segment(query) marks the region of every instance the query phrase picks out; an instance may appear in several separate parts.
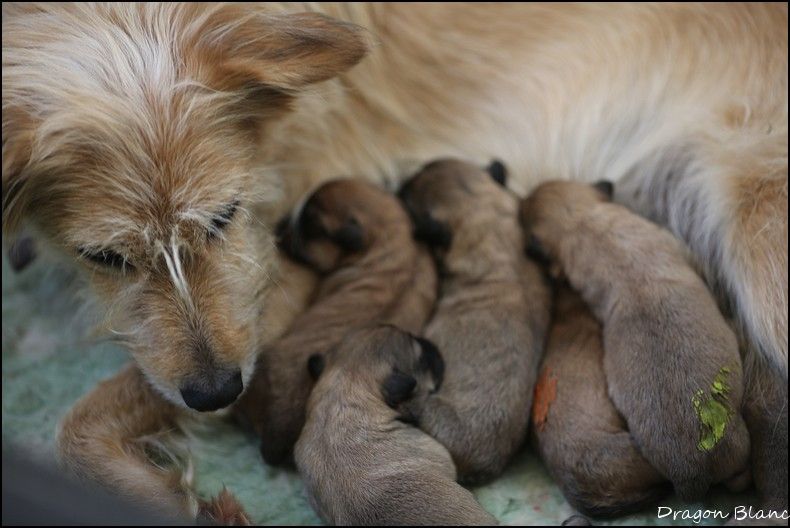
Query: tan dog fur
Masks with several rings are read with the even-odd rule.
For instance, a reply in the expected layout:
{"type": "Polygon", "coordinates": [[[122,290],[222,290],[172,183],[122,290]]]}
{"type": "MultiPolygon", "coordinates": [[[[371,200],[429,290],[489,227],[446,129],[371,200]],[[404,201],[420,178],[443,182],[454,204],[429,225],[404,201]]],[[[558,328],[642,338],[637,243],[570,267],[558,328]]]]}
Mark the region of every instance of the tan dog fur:
{"type": "MultiPolygon", "coordinates": [[[[513,169],[512,187],[523,193],[544,178],[617,179],[619,199],[665,225],[686,242],[709,283],[732,309],[752,361],[782,397],[772,415],[787,416],[787,4],[426,4],[80,4],[3,4],[3,231],[11,236],[22,223],[68,259],[83,261],[87,286],[104,303],[110,329],[123,335],[138,364],[162,396],[183,406],[177,387],[184,377],[211,375],[210,367],[191,360],[193,343],[208,343],[214,365],[240,368],[248,382],[257,352],[278,333],[258,323],[278,306],[274,283],[289,280],[276,267],[268,226],[314,183],[341,174],[364,174],[379,180],[396,179],[412,161],[454,154],[476,159],[501,158],[513,169]],[[206,233],[237,198],[237,213],[218,239],[206,242],[206,233]],[[135,265],[124,272],[77,256],[99,255],[115,252],[109,261],[135,265]],[[333,18],[294,13],[318,10],[333,18]]],[[[123,401],[107,412],[126,413],[123,401]]],[[[136,472],[144,488],[147,471],[136,472]]]]}
{"type": "Polygon", "coordinates": [[[343,525],[494,525],[497,521],[482,509],[472,494],[456,483],[456,474],[451,457],[444,447],[418,428],[401,421],[398,406],[407,400],[433,390],[439,383],[425,365],[421,356],[426,352],[412,336],[393,327],[376,327],[350,333],[337,349],[328,356],[327,365],[309,399],[306,425],[296,447],[296,461],[315,509],[327,523],[343,525]],[[395,409],[386,404],[388,379],[395,373],[413,380],[410,390],[393,402],[395,409]]]}
{"type": "Polygon", "coordinates": [[[614,516],[644,508],[668,493],[666,481],[638,451],[624,421],[609,398],[603,366],[604,353],[600,326],[581,298],[564,282],[556,287],[553,317],[541,366],[542,394],[536,389],[536,400],[545,399],[539,412],[534,407],[531,434],[542,459],[572,505],[584,513],[593,516],[614,516]]]}
{"type": "Polygon", "coordinates": [[[440,348],[446,363],[445,380],[441,391],[422,403],[420,427],[441,442],[453,456],[461,482],[480,483],[496,477],[523,442],[526,435],[533,390],[550,315],[550,292],[538,266],[525,258],[522,247],[523,235],[518,222],[518,199],[497,183],[480,167],[458,160],[448,159],[431,162],[406,183],[400,194],[415,221],[417,236],[424,236],[432,247],[442,274],[439,299],[434,313],[425,330],[425,336],[440,348]]]}
{"type": "Polygon", "coordinates": [[[741,360],[736,337],[720,312],[708,288],[686,260],[684,247],[668,232],[615,203],[603,191],[584,183],[555,181],[542,184],[523,202],[522,217],[530,250],[547,260],[555,275],[565,275],[603,325],[604,363],[609,396],[623,417],[642,455],[663,475],[671,480],[678,494],[687,500],[702,497],[712,483],[733,478],[747,470],[750,440],[741,413],[744,389],[741,360]],[[728,369],[726,398],[730,416],[722,438],[710,450],[698,448],[703,430],[693,402],[697,390],[706,394],[722,369],[728,369]]]}
{"type": "Polygon", "coordinates": [[[313,355],[326,353],[336,346],[349,330],[375,322],[392,323],[416,333],[421,332],[435,302],[437,283],[436,274],[429,253],[412,239],[409,218],[396,198],[366,182],[351,180],[337,180],[323,185],[310,195],[303,206],[295,211],[282,243],[292,255],[306,259],[323,274],[314,303],[296,319],[286,334],[262,352],[256,374],[248,390],[235,407],[236,412],[252,425],[261,438],[263,458],[272,465],[288,462],[304,422],[305,407],[313,384],[307,369],[308,358],[313,355]],[[344,249],[330,239],[350,222],[359,229],[363,245],[355,250],[344,249]],[[327,234],[311,237],[304,235],[320,227],[327,234]]]}

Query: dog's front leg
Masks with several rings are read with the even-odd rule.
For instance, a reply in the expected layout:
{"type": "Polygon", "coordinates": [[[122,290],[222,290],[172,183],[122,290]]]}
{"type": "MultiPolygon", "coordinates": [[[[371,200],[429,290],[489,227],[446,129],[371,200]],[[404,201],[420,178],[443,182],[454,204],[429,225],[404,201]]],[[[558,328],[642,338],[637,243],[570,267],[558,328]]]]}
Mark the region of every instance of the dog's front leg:
{"type": "Polygon", "coordinates": [[[129,365],[113,377],[103,382],[75,404],[61,424],[58,439],[58,449],[61,463],[79,476],[99,483],[124,496],[152,507],[165,514],[188,515],[193,518],[197,511],[197,505],[177,468],[166,469],[155,464],[151,459],[151,446],[160,445],[176,427],[175,421],[180,411],[151,390],[137,366],[129,365]]]}
{"type": "Polygon", "coordinates": [[[617,199],[666,226],[687,244],[709,283],[735,317],[740,335],[748,343],[745,364],[747,401],[744,412],[753,440],[753,462],[757,486],[766,501],[775,507],[787,508],[787,382],[788,254],[787,133],[766,135],[767,128],[760,133],[744,131],[737,141],[722,142],[701,138],[658,151],[654,157],[646,159],[617,185],[617,199]]]}

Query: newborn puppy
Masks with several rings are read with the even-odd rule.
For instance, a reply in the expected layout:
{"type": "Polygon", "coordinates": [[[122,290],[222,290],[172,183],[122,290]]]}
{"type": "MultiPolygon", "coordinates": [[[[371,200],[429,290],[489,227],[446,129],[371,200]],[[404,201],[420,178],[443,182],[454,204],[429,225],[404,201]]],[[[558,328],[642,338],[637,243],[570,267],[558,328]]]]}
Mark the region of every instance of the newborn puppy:
{"type": "Polygon", "coordinates": [[[634,444],[623,420],[609,398],[603,367],[604,354],[600,326],[581,298],[566,283],[560,282],[555,296],[553,321],[549,333],[539,379],[535,389],[532,418],[532,437],[543,460],[570,503],[585,514],[593,516],[614,516],[641,509],[668,493],[666,480],[643,458],[634,444]]]}
{"type": "Polygon", "coordinates": [[[604,365],[610,398],[627,423],[628,428],[643,456],[672,483],[680,496],[688,501],[702,496],[712,483],[735,477],[746,469],[750,442],[741,413],[743,388],[742,367],[735,335],[724,319],[705,283],[685,260],[683,247],[670,233],[611,201],[612,186],[608,181],[592,186],[577,182],[557,181],[541,185],[523,202],[522,217],[528,237],[528,251],[547,262],[554,275],[564,274],[603,324],[604,365]]]}
{"type": "Polygon", "coordinates": [[[477,484],[498,476],[526,436],[533,389],[550,312],[550,292],[538,266],[524,257],[521,240],[523,236],[518,223],[518,200],[504,188],[505,172],[501,163],[495,162],[486,170],[458,160],[447,159],[429,163],[403,187],[400,194],[416,225],[415,234],[431,246],[442,274],[439,302],[424,334],[441,349],[447,364],[443,389],[425,401],[420,426],[451,451],[461,482],[477,484]]]}
{"type": "Polygon", "coordinates": [[[437,390],[442,380],[443,361],[440,354],[432,344],[391,326],[375,326],[350,333],[326,359],[326,368],[322,368],[321,355],[310,359],[310,371],[320,377],[308,401],[306,423],[295,449],[296,464],[303,479],[314,509],[326,523],[342,525],[494,525],[497,521],[483,510],[471,493],[456,483],[456,472],[449,453],[434,439],[409,423],[420,416],[411,415],[419,409],[406,405],[409,401],[437,390]]]}
{"type": "Polygon", "coordinates": [[[286,334],[262,352],[252,382],[235,409],[244,421],[249,422],[262,439],[261,450],[266,463],[277,464],[290,462],[293,448],[303,424],[305,407],[312,385],[305,366],[310,356],[327,351],[338,344],[348,330],[373,322],[389,322],[416,333],[421,331],[435,302],[437,283],[436,274],[430,255],[413,240],[408,216],[395,197],[366,182],[346,179],[329,182],[319,187],[293,215],[283,220],[278,227],[279,245],[290,256],[320,273],[321,279],[313,304],[293,322],[286,334]]]}

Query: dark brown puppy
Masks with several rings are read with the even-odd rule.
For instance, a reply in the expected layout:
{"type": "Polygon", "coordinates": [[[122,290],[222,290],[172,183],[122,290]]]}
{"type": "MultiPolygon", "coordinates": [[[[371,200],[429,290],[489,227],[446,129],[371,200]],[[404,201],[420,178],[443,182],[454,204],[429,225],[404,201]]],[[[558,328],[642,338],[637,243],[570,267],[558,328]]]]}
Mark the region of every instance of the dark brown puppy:
{"type": "Polygon", "coordinates": [[[564,274],[603,325],[605,371],[609,394],[618,411],[622,414],[642,455],[671,482],[680,496],[688,500],[701,497],[712,483],[741,477],[748,465],[749,437],[741,414],[743,391],[742,365],[735,335],[723,317],[709,289],[685,258],[685,249],[670,233],[611,201],[612,185],[606,181],[594,186],[572,181],[553,181],[542,184],[523,202],[522,217],[528,236],[528,250],[548,262],[554,276],[564,274]]]}
{"type": "Polygon", "coordinates": [[[456,483],[456,471],[449,453],[438,441],[408,422],[419,418],[419,408],[408,404],[438,389],[441,383],[443,364],[441,356],[434,345],[391,326],[377,326],[351,332],[326,359],[326,369],[319,368],[320,360],[310,362],[313,374],[320,377],[309,399],[306,424],[295,449],[296,464],[304,480],[313,507],[323,520],[334,525],[493,525],[497,521],[481,507],[471,493],[456,483]]]}
{"type": "Polygon", "coordinates": [[[424,334],[441,349],[446,362],[445,382],[440,392],[429,397],[422,414],[420,426],[447,447],[455,460],[461,482],[480,483],[497,476],[526,437],[533,388],[550,314],[550,292],[538,266],[524,257],[521,240],[523,236],[518,220],[518,199],[504,188],[505,172],[501,163],[493,163],[488,170],[462,161],[448,159],[431,162],[404,186],[400,194],[415,222],[417,235],[430,244],[442,273],[440,299],[424,334]]]}
{"type": "Polygon", "coordinates": [[[554,303],[554,313],[533,404],[532,423],[532,437],[544,462],[570,503],[585,514],[593,516],[613,516],[640,509],[671,491],[668,483],[638,451],[623,420],[609,398],[603,366],[604,353],[600,326],[582,299],[563,281],[558,281],[554,303]]]}
{"type": "Polygon", "coordinates": [[[293,448],[304,422],[305,407],[312,385],[306,366],[309,356],[326,352],[336,345],[350,329],[375,322],[388,322],[415,333],[420,332],[435,302],[437,284],[436,273],[429,254],[412,239],[410,219],[396,198],[371,184],[362,181],[345,179],[329,182],[321,186],[279,226],[280,247],[287,253],[323,275],[314,302],[303,314],[297,317],[286,334],[262,352],[252,383],[235,408],[244,420],[251,423],[262,440],[261,451],[266,462],[273,464],[290,463],[293,448]]]}

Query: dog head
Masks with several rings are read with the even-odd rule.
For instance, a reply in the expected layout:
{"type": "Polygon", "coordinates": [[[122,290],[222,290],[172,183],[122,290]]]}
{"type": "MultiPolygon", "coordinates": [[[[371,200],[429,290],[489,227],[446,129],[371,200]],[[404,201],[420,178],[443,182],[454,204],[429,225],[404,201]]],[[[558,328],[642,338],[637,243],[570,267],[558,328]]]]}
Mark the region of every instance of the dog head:
{"type": "Polygon", "coordinates": [[[359,28],[316,14],[265,14],[256,6],[217,4],[77,4],[3,5],[3,175],[3,231],[11,236],[20,224],[30,224],[41,238],[76,260],[107,305],[110,329],[124,338],[148,379],[171,401],[202,411],[225,407],[237,397],[250,373],[259,344],[258,323],[269,284],[266,254],[272,244],[267,230],[251,223],[249,210],[271,198],[255,170],[261,142],[266,142],[271,124],[286,115],[302,88],[331,78],[355,65],[367,51],[359,28]]]}
{"type": "Polygon", "coordinates": [[[440,259],[450,250],[458,231],[472,232],[492,224],[487,221],[503,213],[508,214],[513,205],[513,197],[506,189],[506,169],[501,162],[495,161],[486,168],[455,159],[440,159],[426,165],[401,188],[399,195],[412,219],[416,238],[426,243],[440,259]]]}
{"type": "Polygon", "coordinates": [[[567,181],[551,181],[540,185],[522,202],[519,217],[525,232],[526,240],[525,248],[527,255],[546,267],[552,277],[559,278],[562,274],[556,262],[557,244],[575,224],[579,214],[599,203],[611,201],[613,193],[613,183],[606,181],[601,181],[591,185],[579,182],[567,181]]]}
{"type": "Polygon", "coordinates": [[[426,339],[414,336],[396,327],[389,325],[378,325],[351,332],[336,349],[329,354],[328,360],[318,355],[311,357],[307,367],[315,379],[323,374],[325,360],[329,363],[328,369],[339,369],[351,374],[355,380],[361,381],[389,407],[398,411],[402,420],[412,422],[418,418],[413,415],[410,401],[439,390],[443,379],[444,363],[441,353],[433,343],[426,339]]]}
{"type": "Polygon", "coordinates": [[[408,217],[395,197],[368,183],[359,180],[341,179],[325,183],[308,196],[304,202],[279,222],[276,230],[279,247],[294,259],[305,264],[322,273],[328,273],[342,265],[358,259],[373,247],[379,244],[396,242],[400,234],[408,224],[408,217]]]}

